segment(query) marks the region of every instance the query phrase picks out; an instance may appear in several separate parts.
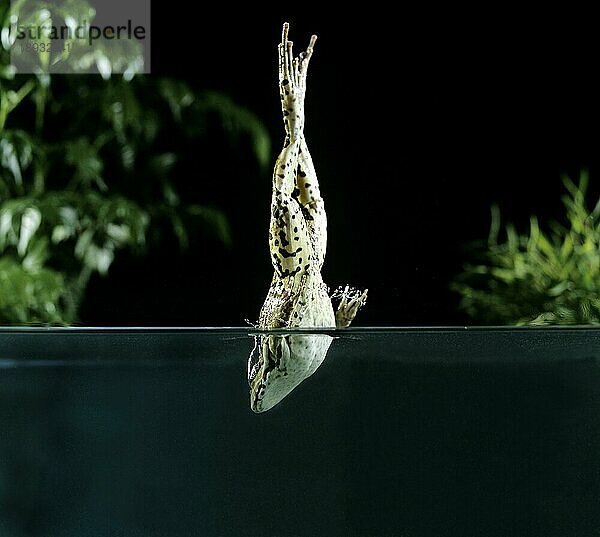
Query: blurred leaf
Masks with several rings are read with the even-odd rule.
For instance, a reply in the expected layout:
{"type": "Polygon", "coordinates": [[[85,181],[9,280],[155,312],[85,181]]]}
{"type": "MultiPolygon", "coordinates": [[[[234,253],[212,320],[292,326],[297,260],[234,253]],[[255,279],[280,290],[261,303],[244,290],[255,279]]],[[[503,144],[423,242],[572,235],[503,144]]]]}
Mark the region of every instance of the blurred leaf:
{"type": "Polygon", "coordinates": [[[102,190],[107,190],[107,186],[101,176],[103,169],[103,162],[99,156],[96,146],[92,144],[86,138],[82,137],[67,144],[65,156],[65,161],[75,168],[74,180],[88,186],[94,182],[102,190]]]}
{"type": "Polygon", "coordinates": [[[169,172],[177,161],[177,157],[173,152],[168,152],[157,155],[152,158],[150,162],[150,167],[155,170],[159,173],[164,173],[169,172]]]}
{"type": "Polygon", "coordinates": [[[42,219],[40,211],[36,208],[32,207],[28,207],[23,213],[21,220],[19,240],[17,246],[17,250],[20,256],[24,256],[31,239],[39,227],[42,219]]]}
{"type": "Polygon", "coordinates": [[[180,248],[187,249],[189,243],[189,239],[187,231],[185,226],[182,220],[176,212],[172,210],[171,215],[171,219],[173,230],[177,239],[179,243],[180,248]]]}
{"type": "Polygon", "coordinates": [[[84,259],[88,250],[92,244],[92,241],[94,233],[93,229],[87,229],[80,234],[75,246],[74,253],[76,257],[80,259],[84,259]]]}
{"type": "Polygon", "coordinates": [[[177,121],[181,121],[183,111],[187,108],[194,102],[195,98],[189,87],[184,82],[172,80],[164,79],[159,82],[158,88],[161,95],[166,100],[173,115],[177,121]]]}
{"type": "Polygon", "coordinates": [[[52,230],[52,234],[51,239],[54,244],[57,244],[73,236],[73,231],[66,226],[62,225],[58,225],[52,230]]]}
{"type": "Polygon", "coordinates": [[[32,241],[31,245],[25,257],[22,262],[23,268],[29,272],[33,272],[41,270],[49,257],[47,238],[43,238],[32,241]]]}
{"type": "Polygon", "coordinates": [[[95,58],[97,68],[102,77],[106,80],[108,80],[112,73],[112,68],[110,60],[103,54],[98,54],[95,58]]]}
{"type": "Polygon", "coordinates": [[[188,214],[201,220],[215,236],[221,240],[225,245],[230,246],[232,242],[231,232],[228,221],[223,212],[215,208],[201,205],[191,205],[187,207],[188,214]]]}
{"type": "Polygon", "coordinates": [[[86,266],[95,271],[103,275],[107,273],[110,266],[114,258],[114,252],[111,246],[99,247],[96,243],[90,242],[84,251],[83,260],[86,266]]]}
{"type": "Polygon", "coordinates": [[[107,237],[109,237],[114,244],[119,246],[127,244],[131,238],[131,234],[129,226],[126,224],[117,225],[111,222],[106,225],[106,231],[107,237]]]}
{"type": "Polygon", "coordinates": [[[0,139],[0,165],[11,172],[13,178],[16,185],[20,187],[22,184],[22,179],[21,168],[15,147],[7,138],[0,139]]]}
{"type": "MultiPolygon", "coordinates": [[[[201,117],[211,112],[218,115],[222,126],[234,142],[239,141],[240,135],[249,135],[252,144],[254,155],[261,168],[265,170],[270,163],[271,155],[271,143],[267,130],[260,120],[249,110],[236,104],[230,97],[218,92],[203,92],[195,101],[195,110],[201,117]]],[[[197,122],[188,122],[187,128],[194,129],[197,122]]]]}

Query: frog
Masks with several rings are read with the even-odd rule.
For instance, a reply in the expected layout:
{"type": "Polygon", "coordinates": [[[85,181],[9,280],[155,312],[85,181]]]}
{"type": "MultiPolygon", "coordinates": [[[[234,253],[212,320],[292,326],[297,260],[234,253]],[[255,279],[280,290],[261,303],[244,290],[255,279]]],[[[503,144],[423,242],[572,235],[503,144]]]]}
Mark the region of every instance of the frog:
{"type": "MultiPolygon", "coordinates": [[[[278,58],[279,92],[285,135],[282,149],[275,163],[272,180],[271,210],[268,236],[271,261],[274,271],[270,286],[259,316],[258,328],[265,331],[283,329],[341,329],[349,327],[358,311],[366,302],[368,290],[360,291],[349,286],[341,287],[331,295],[321,275],[327,249],[327,216],[314,165],[305,138],[305,104],[307,73],[317,37],[312,34],[307,49],[294,58],[293,42],[288,39],[289,23],[283,24],[281,41],[278,45],[278,58]],[[334,312],[332,298],[339,298],[338,309],[334,312]]],[[[264,412],[277,404],[308,376],[312,375],[325,359],[333,338],[327,333],[294,333],[255,336],[255,344],[248,363],[248,379],[250,386],[250,406],[255,413],[264,412]]]]}

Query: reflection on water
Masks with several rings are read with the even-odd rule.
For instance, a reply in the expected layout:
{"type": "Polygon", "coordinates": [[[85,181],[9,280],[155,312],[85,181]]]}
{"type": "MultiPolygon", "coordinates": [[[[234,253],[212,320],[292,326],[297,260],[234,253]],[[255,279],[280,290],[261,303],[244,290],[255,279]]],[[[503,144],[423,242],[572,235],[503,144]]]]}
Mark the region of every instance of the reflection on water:
{"type": "Polygon", "coordinates": [[[324,334],[297,334],[293,335],[265,335],[255,336],[255,343],[248,362],[248,379],[250,386],[250,407],[255,412],[264,412],[277,404],[304,380],[315,372],[324,360],[326,356],[332,341],[332,337],[324,334]]]}

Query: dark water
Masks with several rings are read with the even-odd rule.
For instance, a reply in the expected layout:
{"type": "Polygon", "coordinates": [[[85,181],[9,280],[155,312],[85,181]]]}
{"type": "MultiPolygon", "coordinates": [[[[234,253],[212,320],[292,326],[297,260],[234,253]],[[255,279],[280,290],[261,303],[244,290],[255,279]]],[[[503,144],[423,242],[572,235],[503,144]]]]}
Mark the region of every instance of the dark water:
{"type": "Polygon", "coordinates": [[[249,411],[246,360],[254,344],[247,331],[4,331],[0,336],[0,536],[126,536],[163,537],[194,536],[598,536],[600,531],[600,331],[591,330],[405,330],[351,331],[335,340],[323,365],[274,409],[259,415],[249,411]]]}

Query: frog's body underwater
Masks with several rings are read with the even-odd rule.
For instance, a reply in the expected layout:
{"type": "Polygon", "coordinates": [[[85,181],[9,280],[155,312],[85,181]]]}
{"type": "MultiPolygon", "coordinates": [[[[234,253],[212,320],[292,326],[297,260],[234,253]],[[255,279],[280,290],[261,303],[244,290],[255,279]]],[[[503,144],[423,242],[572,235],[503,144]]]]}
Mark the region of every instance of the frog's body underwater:
{"type": "MultiPolygon", "coordinates": [[[[283,148],[276,162],[273,177],[269,242],[274,274],[268,294],[260,313],[258,329],[341,328],[349,326],[359,309],[366,301],[367,291],[360,292],[347,287],[337,295],[342,299],[335,314],[328,290],[321,277],[327,242],[327,220],[316,174],[304,135],[304,105],[307,69],[316,39],[314,34],[306,51],[294,59],[292,51],[292,42],[288,40],[288,24],[284,23],[282,41],[279,45],[279,89],[286,135],[283,148]]],[[[292,334],[288,335],[258,335],[249,363],[250,403],[253,411],[260,412],[270,409],[317,369],[327,354],[332,338],[324,334],[292,334]]]]}

